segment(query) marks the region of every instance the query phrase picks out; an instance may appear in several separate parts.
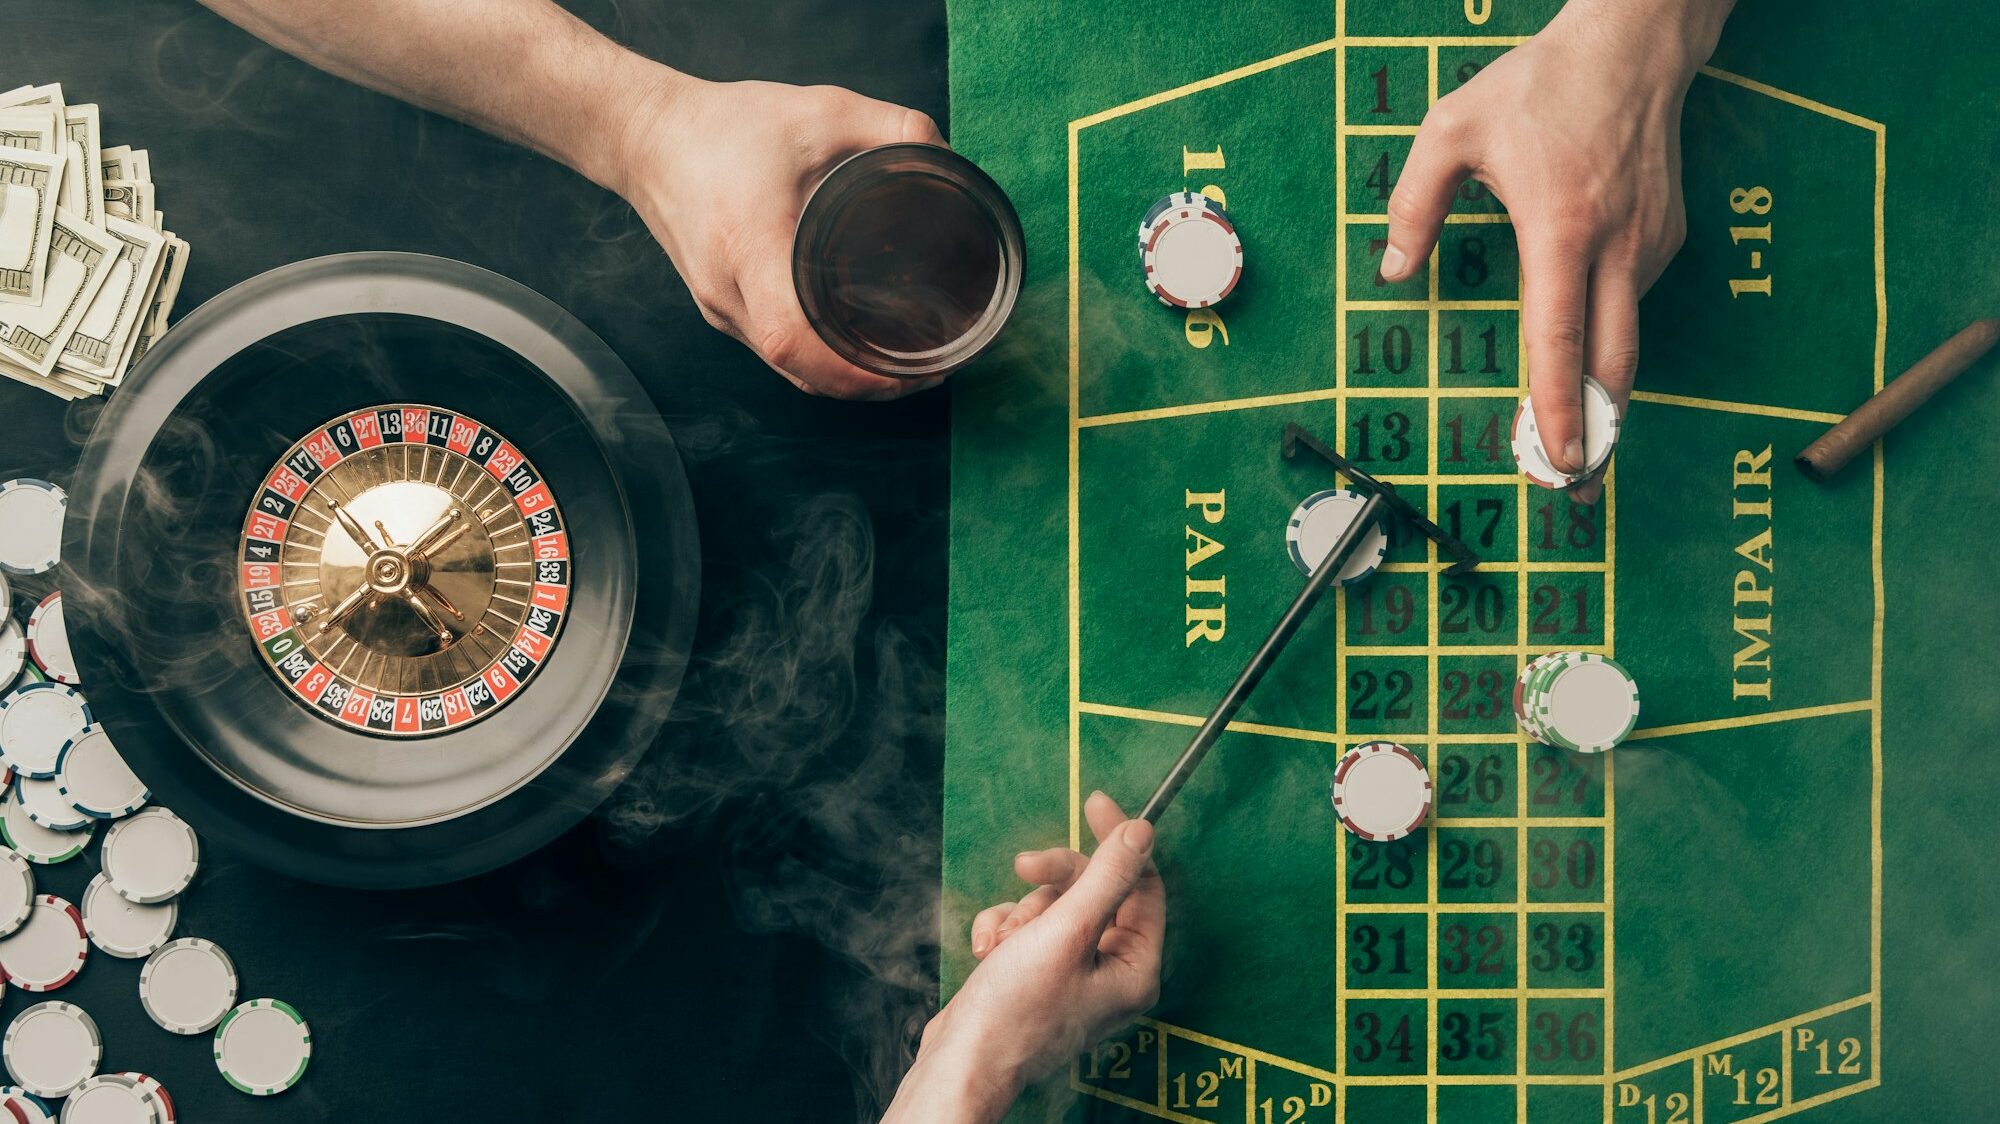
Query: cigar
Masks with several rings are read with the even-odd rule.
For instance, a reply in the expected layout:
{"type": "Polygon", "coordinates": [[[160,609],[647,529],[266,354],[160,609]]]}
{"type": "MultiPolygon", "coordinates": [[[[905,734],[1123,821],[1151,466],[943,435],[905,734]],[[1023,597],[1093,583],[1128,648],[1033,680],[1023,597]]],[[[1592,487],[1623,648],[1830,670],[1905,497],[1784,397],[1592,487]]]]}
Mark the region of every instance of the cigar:
{"type": "Polygon", "coordinates": [[[1964,371],[2000,340],[2000,317],[1974,321],[1892,381],[1802,451],[1793,461],[1802,474],[1816,481],[1826,480],[1964,371]]]}

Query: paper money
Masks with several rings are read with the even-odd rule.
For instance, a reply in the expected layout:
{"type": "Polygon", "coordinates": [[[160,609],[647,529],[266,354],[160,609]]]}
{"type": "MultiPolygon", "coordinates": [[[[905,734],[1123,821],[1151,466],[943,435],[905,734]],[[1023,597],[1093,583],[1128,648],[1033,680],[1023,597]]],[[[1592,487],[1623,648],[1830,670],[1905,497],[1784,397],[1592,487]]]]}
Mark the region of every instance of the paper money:
{"type": "Polygon", "coordinates": [[[150,223],[153,214],[154,188],[150,183],[132,180],[106,179],[103,183],[106,214],[134,221],[150,223]]]}
{"type": "Polygon", "coordinates": [[[100,128],[99,112],[96,104],[64,107],[65,130],[71,147],[64,185],[64,205],[75,211],[87,222],[101,223],[103,215],[100,128]]]}
{"type": "Polygon", "coordinates": [[[136,366],[153,344],[166,330],[170,313],[178,294],[185,271],[190,251],[189,244],[168,232],[168,243],[162,258],[162,278],[155,291],[150,311],[137,336],[127,367],[136,366]]]}
{"type": "Polygon", "coordinates": [[[42,301],[35,305],[0,305],[0,361],[34,375],[50,376],[69,340],[113,269],[120,245],[109,232],[58,206],[55,213],[42,301]]]}
{"type": "Polygon", "coordinates": [[[149,311],[148,290],[156,280],[161,253],[166,244],[164,236],[139,223],[108,216],[103,227],[117,243],[115,260],[109,273],[68,340],[56,366],[61,373],[108,384],[116,383],[142,317],[149,311]]]}
{"type": "Polygon", "coordinates": [[[71,400],[116,387],[167,329],[189,259],[188,243],[165,230],[166,216],[158,209],[148,150],[124,145],[104,146],[98,105],[70,105],[60,83],[0,91],[0,375],[71,400]]]}
{"type": "Polygon", "coordinates": [[[25,106],[0,110],[0,145],[29,149],[46,153],[60,153],[64,137],[59,114],[51,106],[25,106]]]}
{"type": "Polygon", "coordinates": [[[12,147],[0,147],[0,302],[12,304],[39,304],[42,300],[60,183],[66,164],[59,154],[12,147]]]}

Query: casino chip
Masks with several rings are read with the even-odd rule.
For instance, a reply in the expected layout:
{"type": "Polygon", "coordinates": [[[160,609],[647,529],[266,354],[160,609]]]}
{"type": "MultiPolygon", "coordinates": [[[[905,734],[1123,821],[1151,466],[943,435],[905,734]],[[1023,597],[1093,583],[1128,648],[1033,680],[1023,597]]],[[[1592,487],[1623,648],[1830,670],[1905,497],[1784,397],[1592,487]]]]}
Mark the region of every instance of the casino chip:
{"type": "Polygon", "coordinates": [[[284,1001],[265,998],[247,1002],[231,1010],[215,1031],[214,1056],[218,1069],[229,1083],[240,1091],[259,1096],[281,1093],[295,1085],[305,1072],[312,1054],[312,1039],[307,1022],[297,1010],[284,1001]]]}
{"type": "MultiPolygon", "coordinates": [[[[74,905],[59,897],[45,894],[36,898],[28,920],[18,931],[0,941],[0,970],[4,970],[10,983],[30,992],[43,993],[63,987],[76,977],[87,957],[89,942],[80,916],[74,905]]],[[[21,1081],[35,1092],[32,1083],[21,1081]]]]}
{"type": "Polygon", "coordinates": [[[141,970],[138,985],[142,1006],[156,1024],[173,1033],[183,1035],[200,1034],[214,1028],[235,1005],[239,982],[232,960],[220,947],[205,939],[190,937],[173,940],[149,956],[141,970]]]}
{"type": "Polygon", "coordinates": [[[91,1077],[80,1084],[67,1098],[61,1112],[61,1124],[156,1124],[160,1114],[156,1099],[135,1081],[122,1074],[105,1074],[91,1077]]]}
{"type": "Polygon", "coordinates": [[[113,819],[135,813],[149,801],[150,792],[124,761],[101,726],[92,724],[66,745],[59,758],[56,779],[61,796],[79,812],[96,819],[113,819]]]}
{"type": "MultiPolygon", "coordinates": [[[[1303,574],[1310,576],[1331,551],[1338,539],[1359,514],[1366,501],[1360,493],[1345,489],[1328,489],[1309,495],[1294,509],[1287,530],[1287,546],[1293,562],[1303,574]]],[[[1342,586],[1354,585],[1375,573],[1386,557],[1388,543],[1386,531],[1378,520],[1338,575],[1342,586]]]]}
{"type": "Polygon", "coordinates": [[[45,1100],[16,1085],[0,1086],[0,1105],[5,1105],[10,1115],[9,1119],[17,1121],[21,1124],[56,1124],[57,1116],[55,1109],[45,1100]]]}
{"type": "Polygon", "coordinates": [[[26,857],[11,849],[0,850],[0,938],[12,935],[24,925],[32,913],[35,900],[33,871],[26,857]]]}
{"type": "Polygon", "coordinates": [[[72,686],[54,683],[32,683],[18,688],[0,701],[0,761],[20,775],[52,780],[63,746],[92,723],[91,712],[82,694],[72,686]]]}
{"type": "Polygon", "coordinates": [[[1586,464],[1582,473],[1572,476],[1557,468],[1550,459],[1542,441],[1531,397],[1523,397],[1513,425],[1512,445],[1515,458],[1523,473],[1534,483],[1544,488],[1563,489],[1602,470],[1609,461],[1620,437],[1621,416],[1607,388],[1596,379],[1586,376],[1583,380],[1583,450],[1586,464]]]}
{"type": "Polygon", "coordinates": [[[111,887],[106,876],[101,873],[93,878],[82,898],[82,917],[89,940],[103,952],[118,958],[133,959],[149,956],[167,944],[177,923],[179,904],[177,898],[159,904],[143,905],[126,900],[111,887]]]}
{"type": "Polygon", "coordinates": [[[0,1052],[9,1073],[26,1092],[42,1097],[65,1097],[96,1072],[102,1053],[102,1040],[96,1024],[83,1009],[67,1002],[46,1001],[27,1008],[9,1024],[0,1052]]]}
{"type": "Polygon", "coordinates": [[[1332,788],[1332,804],[1344,828],[1361,838],[1381,842],[1403,839],[1421,826],[1432,808],[1432,786],[1427,770],[1419,758],[1406,747],[1390,741],[1371,741],[1352,748],[1339,760],[1332,788]]]}
{"type": "Polygon", "coordinates": [[[100,856],[103,873],[117,893],[136,904],[160,903],[182,892],[193,879],[199,865],[199,843],[192,829],[165,807],[153,806],[114,824],[107,833],[100,856]]]}
{"type": "Polygon", "coordinates": [[[31,613],[27,628],[27,641],[30,654],[41,669],[54,681],[74,685],[80,681],[66,630],[61,591],[54,591],[47,595],[31,613]]]}
{"type": "MultiPolygon", "coordinates": [[[[28,649],[25,635],[20,625],[0,607],[0,694],[4,693],[20,676],[28,658],[28,649]]],[[[4,590],[0,591],[0,606],[6,605],[4,590]]]]}
{"type": "Polygon", "coordinates": [[[1614,748],[1634,730],[1641,708],[1636,682],[1625,668],[1612,659],[1591,653],[1569,652],[1548,656],[1529,681],[1524,693],[1523,726],[1544,743],[1585,753],[1603,753],[1614,748]]]}
{"type": "Polygon", "coordinates": [[[58,831],[33,822],[17,793],[13,783],[0,786],[0,833],[11,850],[32,862],[45,865],[63,862],[80,854],[93,837],[95,821],[87,821],[85,830],[58,831]]]}
{"type": "Polygon", "coordinates": [[[1148,289],[1166,305],[1183,308],[1210,307],[1229,295],[1243,275],[1243,245],[1223,206],[1199,193],[1179,192],[1162,199],[1147,212],[1139,231],[1141,261],[1148,289]]]}
{"type": "Polygon", "coordinates": [[[67,495],[58,485],[42,480],[23,478],[0,483],[0,568],[14,574],[32,575],[46,572],[54,568],[60,560],[63,521],[67,505],[67,495]]]}
{"type": "Polygon", "coordinates": [[[53,778],[44,779],[25,776],[16,776],[14,783],[16,797],[32,822],[50,830],[68,832],[82,828],[89,824],[91,819],[68,802],[62,794],[60,784],[53,778]]]}

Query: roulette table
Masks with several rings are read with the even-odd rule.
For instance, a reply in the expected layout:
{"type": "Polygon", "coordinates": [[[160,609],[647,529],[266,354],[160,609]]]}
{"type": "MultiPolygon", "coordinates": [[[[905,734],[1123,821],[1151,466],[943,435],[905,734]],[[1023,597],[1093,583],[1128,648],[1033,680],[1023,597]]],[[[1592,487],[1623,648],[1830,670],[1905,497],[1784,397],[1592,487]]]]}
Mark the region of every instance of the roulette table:
{"type": "MultiPolygon", "coordinates": [[[[1991,1005],[1956,998],[1991,972],[1942,933],[1996,908],[1990,891],[1928,882],[1940,848],[1965,862],[1991,839],[1979,810],[1993,775],[1980,749],[1996,720],[1958,614],[1992,620],[1993,577],[1921,512],[1941,503],[1989,517],[1995,446],[1972,419],[1994,390],[1965,386],[1825,485],[1793,471],[1790,457],[1934,344],[1991,307],[1992,223],[1951,198],[1961,188],[1990,201],[1993,152],[1967,153],[1949,139],[1961,115],[1886,78],[1907,73],[1968,93],[1973,73],[1940,43],[1902,45],[1873,13],[1739,10],[1689,92],[1682,125],[1687,243],[1643,303],[1639,377],[1601,503],[1585,506],[1525,480],[1507,442],[1526,385],[1517,246],[1505,206],[1476,182],[1463,185],[1434,256],[1407,282],[1381,280],[1387,197],[1428,108],[1541,27],[1556,4],[1344,2],[1165,13],[1156,5],[965,4],[953,9],[955,140],[1014,196],[1029,235],[1031,329],[955,388],[945,886],[954,916],[1014,895],[1004,860],[1016,850],[1086,842],[1079,806],[1097,788],[1137,808],[1305,582],[1285,539],[1295,504],[1340,482],[1323,462],[1286,456],[1282,433],[1296,423],[1387,482],[1482,558],[1464,575],[1422,534],[1394,535],[1377,575],[1320,603],[1159,824],[1170,919],[1162,1002],[1141,1023],[1076,1060],[1046,1093],[1049,1113],[1085,1120],[1462,1121],[1918,1120],[1992,1090],[1936,1043],[1935,1011],[1992,1026],[1991,1005]],[[1637,679],[1642,707],[1630,739],[1602,756],[1548,748],[1520,729],[1509,701],[1525,661],[1554,649],[1613,657],[1637,679]],[[1214,307],[1168,308],[1149,291],[1132,238],[1154,200],[1186,190],[1222,204],[1242,244],[1242,281],[1214,307]],[[1328,798],[1341,753],[1378,738],[1407,747],[1428,766],[1434,807],[1421,829],[1387,844],[1344,833],[1328,798]]],[[[946,995],[973,963],[947,944],[946,995]]]]}

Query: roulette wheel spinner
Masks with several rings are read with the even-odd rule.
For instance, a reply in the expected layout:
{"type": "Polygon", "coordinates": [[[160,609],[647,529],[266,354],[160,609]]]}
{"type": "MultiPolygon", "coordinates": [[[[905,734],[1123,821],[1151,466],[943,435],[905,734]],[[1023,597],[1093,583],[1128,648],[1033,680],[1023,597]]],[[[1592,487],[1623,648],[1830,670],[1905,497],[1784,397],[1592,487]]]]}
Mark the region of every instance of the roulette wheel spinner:
{"type": "Polygon", "coordinates": [[[630,371],[603,342],[552,302],[506,279],[453,260],[373,252],[312,259],[257,276],[203,305],[155,348],[106,408],[83,451],[63,537],[71,638],[95,712],[140,777],[199,830],[264,864],[309,879],[357,886],[410,886],[446,881],[490,869],[544,844],[594,809],[657,739],[685,669],[699,591],[699,550],[691,496],[673,438],[630,371]]]}

